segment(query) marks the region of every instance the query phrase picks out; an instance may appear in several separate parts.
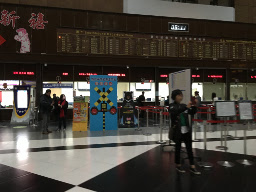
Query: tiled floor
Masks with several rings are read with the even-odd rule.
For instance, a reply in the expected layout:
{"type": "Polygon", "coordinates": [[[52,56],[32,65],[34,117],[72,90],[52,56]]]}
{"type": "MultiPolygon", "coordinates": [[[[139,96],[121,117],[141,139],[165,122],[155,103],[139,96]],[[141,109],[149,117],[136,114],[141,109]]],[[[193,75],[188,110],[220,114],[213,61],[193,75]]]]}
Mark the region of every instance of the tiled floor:
{"type": "MultiPolygon", "coordinates": [[[[199,191],[205,192],[212,191],[230,191],[234,192],[247,191],[255,191],[256,184],[253,180],[256,176],[256,165],[249,167],[244,167],[236,163],[235,167],[227,169],[218,165],[216,161],[229,159],[233,162],[243,157],[243,131],[238,129],[237,134],[240,140],[227,140],[228,152],[226,154],[214,147],[220,145],[220,132],[207,132],[207,150],[204,150],[203,136],[203,132],[198,132],[197,137],[200,141],[193,144],[196,154],[205,160],[210,161],[214,164],[214,168],[210,170],[202,170],[203,175],[200,177],[194,177],[187,173],[181,176],[177,175],[174,168],[173,157],[173,152],[166,152],[155,142],[159,140],[159,127],[143,128],[142,132],[134,129],[119,129],[118,131],[84,132],[72,133],[70,123],[66,132],[54,132],[49,135],[42,135],[39,128],[28,127],[23,129],[15,129],[7,123],[0,123],[0,191],[6,192],[31,191],[64,191],[75,192],[98,191],[117,192],[126,191],[180,191],[184,192],[199,191]],[[148,132],[153,133],[149,137],[142,134],[148,132]]],[[[247,151],[249,159],[255,162],[256,158],[256,130],[252,127],[253,131],[248,131],[247,151]]],[[[231,128],[229,134],[235,136],[235,131],[231,128]]],[[[167,130],[165,130],[163,137],[167,141],[167,130]]],[[[55,130],[54,123],[49,129],[55,130]]],[[[236,127],[240,129],[244,127],[240,125],[236,127]]]]}

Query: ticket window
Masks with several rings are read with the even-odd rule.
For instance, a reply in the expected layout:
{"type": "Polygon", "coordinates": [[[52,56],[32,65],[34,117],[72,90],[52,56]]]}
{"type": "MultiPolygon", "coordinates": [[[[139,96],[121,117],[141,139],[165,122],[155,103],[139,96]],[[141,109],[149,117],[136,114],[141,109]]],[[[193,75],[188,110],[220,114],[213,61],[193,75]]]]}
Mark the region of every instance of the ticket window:
{"type": "MultiPolygon", "coordinates": [[[[60,97],[61,94],[65,94],[66,98],[67,102],[68,100],[69,105],[73,105],[73,88],[43,88],[43,94],[45,93],[47,89],[50,89],[51,91],[51,97],[53,97],[53,94],[56,94],[57,97],[60,97]]],[[[54,84],[58,82],[56,82],[42,82],[45,84],[54,84]]],[[[66,82],[64,83],[61,84],[72,84],[73,86],[73,82],[66,82]]]]}
{"type": "Polygon", "coordinates": [[[3,107],[12,108],[13,106],[14,97],[13,94],[13,86],[15,85],[19,85],[19,80],[2,80],[1,82],[0,80],[1,94],[1,106],[3,107]],[[5,87],[4,85],[5,83],[5,87]]]}
{"type": "Polygon", "coordinates": [[[240,83],[234,84],[236,83],[231,83],[230,86],[230,100],[235,101],[241,100],[245,100],[247,99],[246,96],[246,83],[240,83]]]}
{"type": "Polygon", "coordinates": [[[80,81],[78,82],[74,82],[74,88],[76,96],[90,96],[90,83],[85,81],[80,81]]]}
{"type": "Polygon", "coordinates": [[[195,96],[195,92],[198,91],[202,101],[204,100],[203,97],[204,99],[203,87],[203,83],[201,82],[195,82],[197,83],[192,83],[192,95],[195,96]]]}
{"type": "Polygon", "coordinates": [[[165,83],[159,83],[159,96],[160,98],[164,98],[166,101],[167,97],[168,95],[169,97],[169,84],[165,83]]]}
{"type": "Polygon", "coordinates": [[[256,87],[256,83],[248,83],[247,88],[247,94],[248,100],[255,101],[256,101],[256,91],[255,93],[256,87]]]}
{"type": "Polygon", "coordinates": [[[155,83],[147,83],[141,84],[141,82],[132,82],[134,83],[130,83],[130,91],[133,91],[134,93],[134,99],[138,98],[142,93],[143,90],[145,93],[145,101],[153,101],[154,103],[155,99],[155,83]]]}
{"type": "Polygon", "coordinates": [[[212,101],[212,93],[216,93],[216,94],[220,101],[221,100],[225,100],[225,83],[218,83],[204,82],[203,85],[203,97],[202,97],[204,101],[212,101]]]}
{"type": "Polygon", "coordinates": [[[130,91],[129,87],[129,83],[127,82],[118,82],[117,87],[117,97],[118,101],[122,101],[124,99],[123,96],[123,92],[126,91],[130,91]]]}

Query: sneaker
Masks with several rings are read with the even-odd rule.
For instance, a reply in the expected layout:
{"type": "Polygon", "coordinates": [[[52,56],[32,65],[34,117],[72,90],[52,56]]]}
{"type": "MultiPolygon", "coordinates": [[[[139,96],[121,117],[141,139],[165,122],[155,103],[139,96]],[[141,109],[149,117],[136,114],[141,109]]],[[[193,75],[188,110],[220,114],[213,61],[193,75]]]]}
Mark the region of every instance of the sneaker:
{"type": "Polygon", "coordinates": [[[48,130],[47,131],[48,133],[52,133],[52,131],[48,130]]]}
{"type": "Polygon", "coordinates": [[[180,166],[181,167],[176,167],[176,170],[180,173],[185,173],[186,171],[180,166]]]}
{"type": "Polygon", "coordinates": [[[42,132],[42,134],[49,134],[49,132],[42,132]]]}
{"type": "Polygon", "coordinates": [[[190,172],[196,175],[201,175],[201,171],[200,173],[196,168],[190,168],[190,172]]]}

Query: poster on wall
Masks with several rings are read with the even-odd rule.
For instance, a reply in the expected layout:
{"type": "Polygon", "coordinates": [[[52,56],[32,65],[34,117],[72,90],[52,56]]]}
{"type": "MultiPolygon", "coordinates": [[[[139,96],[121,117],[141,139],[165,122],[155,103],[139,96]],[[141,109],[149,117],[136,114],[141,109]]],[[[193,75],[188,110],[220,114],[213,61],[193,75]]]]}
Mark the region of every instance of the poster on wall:
{"type": "Polygon", "coordinates": [[[73,111],[73,125],[72,130],[75,131],[87,131],[88,121],[88,103],[89,97],[80,96],[76,96],[75,98],[74,96],[73,111]]]}
{"type": "Polygon", "coordinates": [[[13,106],[13,111],[11,121],[12,124],[29,124],[30,117],[31,113],[30,107],[31,99],[30,101],[31,90],[31,86],[14,86],[13,93],[14,97],[13,106]]]}
{"type": "MultiPolygon", "coordinates": [[[[169,91],[170,97],[168,98],[171,98],[171,94],[173,90],[179,89],[182,91],[183,95],[183,103],[188,104],[191,99],[192,94],[191,91],[192,91],[191,84],[191,70],[189,69],[185,70],[184,70],[172,73],[169,74],[169,91]]],[[[170,101],[171,103],[171,100],[170,101]]]]}
{"type": "Polygon", "coordinates": [[[117,123],[118,125],[117,118],[117,77],[112,76],[100,75],[92,75],[94,76],[90,76],[90,130],[92,131],[113,130],[117,130],[117,123]]]}

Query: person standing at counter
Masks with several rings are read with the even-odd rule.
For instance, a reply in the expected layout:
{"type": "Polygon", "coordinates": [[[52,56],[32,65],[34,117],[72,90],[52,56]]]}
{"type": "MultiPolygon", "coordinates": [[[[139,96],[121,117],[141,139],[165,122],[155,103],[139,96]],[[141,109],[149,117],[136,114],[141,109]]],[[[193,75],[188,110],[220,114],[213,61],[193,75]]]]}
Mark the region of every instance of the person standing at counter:
{"type": "MultiPolygon", "coordinates": [[[[140,107],[144,106],[143,101],[145,101],[145,95],[144,97],[145,92],[143,90],[142,95],[140,95],[137,99],[137,103],[139,107],[140,107]]],[[[146,111],[142,110],[141,109],[140,118],[144,118],[144,112],[146,111]]]]}
{"type": "Polygon", "coordinates": [[[177,89],[172,92],[171,98],[172,98],[174,102],[169,105],[169,111],[171,115],[171,120],[172,124],[171,127],[169,134],[169,139],[174,141],[175,143],[175,156],[176,170],[181,173],[185,173],[185,171],[182,167],[180,161],[181,143],[183,142],[185,143],[188,156],[190,164],[190,172],[194,173],[194,174],[198,175],[202,174],[196,169],[194,162],[194,158],[192,148],[192,127],[189,122],[189,115],[193,115],[197,113],[197,109],[194,105],[193,107],[191,100],[187,105],[181,103],[183,99],[183,95],[181,91],[177,89]]]}
{"type": "Polygon", "coordinates": [[[66,100],[66,97],[63,93],[60,97],[60,99],[58,103],[59,119],[59,127],[57,131],[61,131],[62,123],[63,121],[63,127],[64,127],[63,131],[67,130],[66,129],[66,117],[67,113],[68,103],[66,100]]]}
{"type": "Polygon", "coordinates": [[[42,134],[48,134],[53,132],[51,131],[49,131],[48,126],[48,122],[49,124],[51,110],[54,104],[54,102],[50,96],[51,94],[51,90],[49,89],[47,89],[45,94],[40,97],[40,111],[42,115],[42,134]]]}

